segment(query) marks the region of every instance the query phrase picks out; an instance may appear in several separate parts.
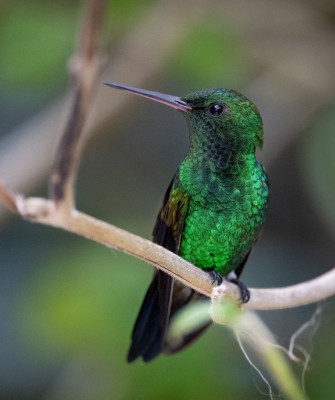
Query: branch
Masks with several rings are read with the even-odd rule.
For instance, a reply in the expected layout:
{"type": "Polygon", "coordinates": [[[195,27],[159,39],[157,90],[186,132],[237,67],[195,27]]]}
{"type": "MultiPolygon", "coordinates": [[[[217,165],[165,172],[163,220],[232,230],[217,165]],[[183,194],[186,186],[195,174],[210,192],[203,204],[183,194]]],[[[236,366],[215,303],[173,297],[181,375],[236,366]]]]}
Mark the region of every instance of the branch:
{"type": "MultiPolygon", "coordinates": [[[[152,242],[74,209],[70,213],[64,214],[56,205],[54,201],[41,198],[26,198],[9,190],[5,185],[0,184],[0,200],[9,210],[18,214],[27,220],[60,228],[104,245],[110,248],[116,249],[145,261],[167,273],[200,293],[217,301],[224,298],[230,298],[239,301],[239,291],[236,285],[225,281],[219,286],[215,286],[207,273],[189,263],[175,254],[152,242]]],[[[314,279],[299,284],[281,288],[261,289],[250,289],[251,297],[249,302],[243,305],[243,309],[254,310],[270,310],[288,308],[314,303],[331,296],[335,295],[335,268],[330,271],[314,279]]]]}
{"type": "Polygon", "coordinates": [[[90,0],[88,6],[77,48],[71,60],[70,67],[74,76],[73,91],[73,102],[59,147],[51,176],[50,185],[50,197],[67,212],[73,207],[74,201],[74,196],[73,187],[80,158],[83,140],[81,140],[82,132],[88,109],[99,70],[100,60],[98,53],[104,6],[105,0],[90,0]]]}

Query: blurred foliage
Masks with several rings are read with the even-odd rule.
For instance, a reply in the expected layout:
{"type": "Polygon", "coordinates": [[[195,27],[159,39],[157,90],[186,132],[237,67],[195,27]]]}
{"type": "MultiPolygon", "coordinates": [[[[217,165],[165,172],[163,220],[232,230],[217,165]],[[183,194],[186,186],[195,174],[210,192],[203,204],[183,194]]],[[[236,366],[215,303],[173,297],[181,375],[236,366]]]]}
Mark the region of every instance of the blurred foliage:
{"type": "MultiPolygon", "coordinates": [[[[165,399],[200,399],[218,397],[228,400],[264,398],[265,388],[253,374],[230,333],[214,326],[192,347],[173,357],[160,357],[151,364],[126,364],[125,356],[133,323],[151,274],[150,268],[137,260],[64,233],[12,220],[2,227],[0,247],[0,337],[2,345],[0,356],[0,399],[165,399]]],[[[271,180],[272,198],[270,214],[263,236],[256,247],[244,276],[246,284],[273,286],[288,284],[314,276],[331,267],[333,261],[335,149],[334,136],[335,123],[333,102],[322,112],[305,116],[303,128],[288,124],[289,114],[279,121],[275,118],[280,106],[269,113],[270,102],[264,101],[260,106],[270,131],[273,123],[285,127],[288,144],[272,163],[267,165],[271,180]]],[[[130,230],[149,237],[164,191],[186,148],[187,135],[178,115],[158,107],[152,108],[139,101],[135,109],[127,109],[118,122],[103,128],[105,135],[91,141],[83,160],[78,185],[78,202],[81,209],[130,230]]],[[[253,0],[234,11],[241,16],[240,25],[231,17],[232,2],[211,2],[206,5],[210,12],[196,27],[185,24],[185,33],[155,83],[182,94],[201,87],[229,86],[241,89],[257,87],[265,91],[265,99],[276,98],[276,92],[269,94],[269,82],[275,81],[278,88],[294,88],[294,95],[280,94],[294,111],[295,104],[314,97],[304,88],[298,92],[299,84],[277,67],[281,59],[290,60],[297,47],[276,49],[276,44],[288,44],[290,32],[272,32],[272,25],[289,27],[290,18],[300,20],[287,5],[259,0],[253,0]],[[265,43],[260,60],[255,61],[258,42],[265,43]],[[266,16],[270,7],[276,18],[276,25],[266,16]],[[259,15],[257,22],[247,23],[259,15]]],[[[13,126],[56,93],[62,93],[67,76],[67,64],[75,43],[82,1],[17,1],[3,2],[0,18],[0,66],[1,100],[5,99],[0,111],[2,126],[13,126]]],[[[319,329],[314,336],[311,368],[306,377],[307,392],[320,400],[333,398],[335,391],[332,383],[335,355],[331,340],[334,328],[333,305],[331,300],[323,312],[319,329]]],[[[106,46],[113,50],[121,37],[131,31],[139,20],[146,21],[146,15],[160,1],[111,0],[106,5],[106,46]]],[[[291,334],[311,316],[311,309],[300,308],[276,313],[263,313],[285,346],[291,334]]],[[[320,20],[320,25],[305,24],[306,31],[324,26],[335,35],[333,6],[327,1],[305,3],[295,0],[294,4],[320,20]]],[[[309,44],[305,36],[297,34],[301,51],[309,44]]],[[[197,7],[198,3],[182,2],[180,7],[197,7]]],[[[45,183],[36,191],[45,193],[45,183]]],[[[321,38],[317,49],[322,49],[321,38]]],[[[267,131],[266,140],[272,139],[267,131]]]]}
{"type": "Polygon", "coordinates": [[[175,51],[175,53],[170,60],[169,67],[172,68],[177,65],[178,78],[192,90],[194,90],[194,81],[201,87],[218,87],[222,86],[222,80],[227,85],[243,85],[246,79],[248,59],[241,43],[226,27],[217,21],[204,21],[203,25],[193,28],[175,51]]]}
{"type": "Polygon", "coordinates": [[[137,20],[143,16],[143,15],[154,2],[154,0],[142,0],[144,1],[129,0],[119,1],[107,0],[106,5],[106,22],[108,31],[110,31],[112,37],[120,33],[129,29],[137,20]]]}
{"type": "Polygon", "coordinates": [[[78,12],[77,5],[73,2],[61,2],[41,1],[29,2],[15,1],[3,6],[0,21],[0,60],[1,79],[14,87],[37,89],[44,91],[48,87],[58,86],[66,76],[66,68],[67,62],[73,48],[76,24],[75,17],[78,12]]]}
{"type": "MultiPolygon", "coordinates": [[[[67,77],[67,65],[75,44],[80,13],[80,2],[76,0],[55,2],[50,0],[45,1],[39,0],[23,2],[25,1],[15,0],[2,6],[2,10],[0,18],[0,62],[1,80],[3,84],[8,84],[8,88],[33,89],[38,89],[43,92],[50,88],[58,87],[67,77]]],[[[129,28],[129,24],[134,23],[139,16],[149,7],[153,0],[147,0],[139,2],[133,0],[117,1],[109,0],[106,6],[106,28],[114,37],[129,28]]]]}
{"type": "Polygon", "coordinates": [[[326,229],[335,237],[335,149],[335,105],[332,104],[318,116],[305,139],[301,151],[301,157],[302,167],[304,172],[303,176],[306,182],[306,187],[310,192],[310,196],[314,204],[319,217],[323,219],[326,229]]]}

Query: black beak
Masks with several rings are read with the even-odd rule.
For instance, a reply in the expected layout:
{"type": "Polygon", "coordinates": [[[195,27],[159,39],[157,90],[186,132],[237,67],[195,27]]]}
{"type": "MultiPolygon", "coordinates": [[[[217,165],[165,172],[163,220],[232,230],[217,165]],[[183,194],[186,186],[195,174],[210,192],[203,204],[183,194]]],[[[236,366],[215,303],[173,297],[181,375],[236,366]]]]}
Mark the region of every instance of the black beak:
{"type": "Polygon", "coordinates": [[[192,107],[183,101],[180,97],[164,94],[158,92],[150,91],[129,86],[111,82],[105,82],[105,85],[109,86],[113,88],[124,90],[149,99],[159,102],[176,109],[184,112],[192,110],[192,107]]]}

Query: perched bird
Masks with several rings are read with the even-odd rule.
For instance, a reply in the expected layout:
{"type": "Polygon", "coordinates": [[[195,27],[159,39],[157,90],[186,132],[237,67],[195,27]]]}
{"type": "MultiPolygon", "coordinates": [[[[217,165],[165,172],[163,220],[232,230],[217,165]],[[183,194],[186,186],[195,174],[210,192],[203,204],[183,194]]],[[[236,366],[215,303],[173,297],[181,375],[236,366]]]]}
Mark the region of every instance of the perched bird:
{"type": "MultiPolygon", "coordinates": [[[[255,105],[241,94],[233,90],[221,88],[197,91],[181,98],[114,83],[105,83],[113,88],[125,90],[170,106],[182,112],[188,124],[190,140],[190,147],[166,192],[153,232],[153,241],[192,263],[197,267],[209,272],[219,284],[223,276],[239,285],[243,303],[249,300],[249,291],[238,279],[246,262],[251,250],[258,238],[266,217],[269,193],[266,173],[263,167],[256,159],[255,151],[262,146],[263,138],[262,119],[255,105]]],[[[181,350],[199,336],[209,324],[200,327],[182,337],[176,342],[169,342],[167,332],[171,318],[175,313],[195,298],[202,299],[193,290],[181,284],[160,270],[155,270],[154,276],[145,296],[132,333],[132,341],[128,355],[129,363],[139,357],[146,361],[150,361],[162,352],[169,354],[181,350]]]]}

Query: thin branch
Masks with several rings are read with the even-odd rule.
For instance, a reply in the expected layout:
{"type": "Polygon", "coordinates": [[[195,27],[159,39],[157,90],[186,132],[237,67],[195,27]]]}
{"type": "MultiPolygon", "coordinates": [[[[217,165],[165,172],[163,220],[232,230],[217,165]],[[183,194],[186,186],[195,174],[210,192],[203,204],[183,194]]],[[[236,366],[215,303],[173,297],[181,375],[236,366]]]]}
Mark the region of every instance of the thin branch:
{"type": "Polygon", "coordinates": [[[51,177],[50,188],[50,196],[58,205],[62,205],[64,210],[68,212],[73,208],[74,202],[74,193],[73,188],[80,157],[83,142],[82,137],[83,128],[96,80],[98,75],[100,63],[100,58],[98,52],[102,23],[105,0],[90,0],[88,4],[87,11],[78,44],[78,47],[71,61],[71,69],[74,76],[73,89],[73,102],[60,144],[51,177]]]}
{"type": "MultiPolygon", "coordinates": [[[[194,266],[177,255],[152,242],[76,210],[72,210],[69,214],[64,214],[56,205],[54,201],[41,198],[26,198],[11,191],[4,185],[0,185],[0,201],[11,211],[17,213],[27,220],[60,228],[97,242],[111,248],[116,249],[145,261],[164,271],[183,283],[189,286],[198,292],[215,299],[230,298],[239,300],[239,291],[236,285],[226,282],[219,286],[214,286],[209,274],[194,266]]],[[[251,300],[243,306],[244,309],[255,310],[270,310],[288,308],[314,303],[331,296],[335,295],[335,268],[330,271],[314,279],[301,283],[283,288],[261,289],[251,289],[251,300]]]]}

